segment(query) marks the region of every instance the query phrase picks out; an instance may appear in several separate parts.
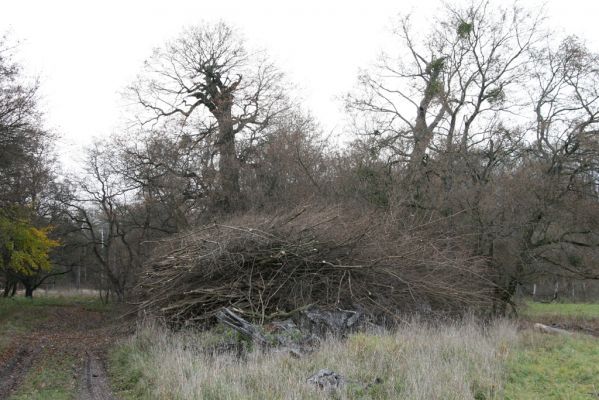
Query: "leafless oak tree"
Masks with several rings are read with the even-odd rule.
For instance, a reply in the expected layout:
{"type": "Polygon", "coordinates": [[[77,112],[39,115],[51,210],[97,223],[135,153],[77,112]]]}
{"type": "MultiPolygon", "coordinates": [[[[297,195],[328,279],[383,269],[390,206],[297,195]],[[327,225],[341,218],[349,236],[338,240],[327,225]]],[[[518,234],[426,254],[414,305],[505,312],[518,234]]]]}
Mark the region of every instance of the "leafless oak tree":
{"type": "Polygon", "coordinates": [[[231,27],[222,23],[191,28],[184,31],[179,38],[158,49],[146,64],[144,72],[131,89],[136,99],[150,115],[141,116],[141,122],[146,123],[163,119],[174,121],[184,127],[192,130],[190,137],[196,141],[202,141],[212,148],[218,159],[218,173],[221,196],[220,205],[223,211],[233,211],[239,204],[240,197],[239,174],[240,166],[237,143],[241,136],[249,146],[257,141],[272,119],[286,107],[285,96],[281,83],[281,74],[261,52],[248,52],[243,41],[231,27]]]}

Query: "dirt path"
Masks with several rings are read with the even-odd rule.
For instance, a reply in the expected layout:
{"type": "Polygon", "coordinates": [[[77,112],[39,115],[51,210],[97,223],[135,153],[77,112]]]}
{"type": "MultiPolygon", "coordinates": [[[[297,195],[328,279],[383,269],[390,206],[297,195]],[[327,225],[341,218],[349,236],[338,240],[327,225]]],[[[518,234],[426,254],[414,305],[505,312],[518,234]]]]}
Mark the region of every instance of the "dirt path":
{"type": "Polygon", "coordinates": [[[83,369],[79,382],[78,395],[78,400],[114,400],[115,398],[111,392],[108,378],[106,375],[106,370],[103,359],[96,354],[87,352],[83,369]]]}
{"type": "Polygon", "coordinates": [[[107,349],[121,333],[122,329],[115,321],[111,313],[92,310],[76,304],[70,305],[50,306],[44,310],[47,318],[28,334],[15,338],[12,344],[0,357],[0,399],[10,398],[24,381],[32,368],[42,363],[45,358],[53,360],[67,357],[76,361],[75,369],[77,392],[76,399],[91,400],[111,400],[115,399],[111,392],[104,361],[107,349]]]}
{"type": "Polygon", "coordinates": [[[41,351],[41,347],[37,346],[31,349],[24,345],[23,345],[15,351],[13,356],[9,358],[6,362],[0,369],[0,388],[2,389],[2,393],[0,393],[0,398],[2,398],[3,393],[7,393],[7,397],[19,386],[27,372],[31,367],[41,351]]]}

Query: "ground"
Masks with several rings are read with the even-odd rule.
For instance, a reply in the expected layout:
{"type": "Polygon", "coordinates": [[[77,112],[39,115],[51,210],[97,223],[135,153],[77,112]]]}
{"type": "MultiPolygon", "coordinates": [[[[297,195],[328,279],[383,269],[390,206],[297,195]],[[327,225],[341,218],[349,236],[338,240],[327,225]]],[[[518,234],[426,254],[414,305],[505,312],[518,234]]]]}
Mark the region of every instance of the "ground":
{"type": "Polygon", "coordinates": [[[559,400],[566,399],[570,400],[595,399],[599,398],[599,304],[567,303],[536,303],[528,302],[522,306],[520,321],[520,340],[508,364],[508,373],[505,398],[512,400],[554,399],[559,400]],[[556,326],[576,333],[570,337],[535,333],[529,328],[536,322],[556,326]]]}
{"type": "Polygon", "coordinates": [[[247,356],[242,362],[234,357],[206,356],[201,347],[218,345],[219,337],[213,333],[209,336],[191,332],[170,333],[158,327],[146,326],[135,335],[113,306],[106,306],[93,297],[71,296],[65,297],[47,296],[30,299],[0,299],[0,399],[78,399],[215,398],[276,398],[283,393],[295,392],[294,398],[330,398],[329,394],[319,393],[306,386],[305,378],[318,369],[329,367],[345,374],[350,380],[348,387],[338,398],[362,399],[408,398],[499,399],[599,399],[599,304],[552,304],[530,303],[522,307],[519,319],[503,325],[481,329],[468,325],[432,330],[424,326],[406,328],[394,335],[354,335],[341,342],[328,342],[326,350],[298,359],[288,356],[247,356]],[[571,336],[555,336],[534,332],[531,328],[534,322],[556,325],[577,333],[571,336]],[[273,381],[275,375],[282,379],[273,381]]]}
{"type": "Polygon", "coordinates": [[[66,297],[52,296],[31,299],[17,298],[0,300],[0,398],[13,400],[22,399],[113,399],[106,373],[105,364],[107,350],[123,332],[122,325],[115,321],[115,313],[93,297],[71,296],[66,297]]]}

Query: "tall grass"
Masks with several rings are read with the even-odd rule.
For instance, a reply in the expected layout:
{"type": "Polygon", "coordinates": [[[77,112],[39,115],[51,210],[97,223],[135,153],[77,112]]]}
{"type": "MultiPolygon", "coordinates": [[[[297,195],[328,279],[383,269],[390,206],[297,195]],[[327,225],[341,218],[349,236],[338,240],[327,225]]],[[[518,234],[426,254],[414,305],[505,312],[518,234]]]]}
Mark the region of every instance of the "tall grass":
{"type": "Polygon", "coordinates": [[[502,397],[506,360],[517,339],[516,327],[508,321],[498,321],[484,327],[472,321],[440,327],[432,327],[422,323],[415,323],[388,334],[355,334],[344,340],[329,339],[322,344],[319,351],[299,359],[280,353],[250,352],[243,361],[233,354],[207,355],[203,348],[214,344],[215,336],[208,333],[171,332],[155,324],[144,324],[133,337],[118,347],[112,355],[112,373],[123,398],[178,399],[312,399],[327,398],[350,399],[490,399],[502,397]],[[337,393],[324,392],[307,385],[306,379],[321,368],[328,368],[344,376],[349,383],[337,393]]]}

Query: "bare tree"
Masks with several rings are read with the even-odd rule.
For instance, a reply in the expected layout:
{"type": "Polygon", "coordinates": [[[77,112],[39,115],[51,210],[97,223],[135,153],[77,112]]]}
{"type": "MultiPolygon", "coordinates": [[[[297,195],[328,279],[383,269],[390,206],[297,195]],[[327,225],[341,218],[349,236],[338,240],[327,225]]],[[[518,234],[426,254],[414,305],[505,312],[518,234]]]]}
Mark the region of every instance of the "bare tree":
{"type": "Polygon", "coordinates": [[[146,64],[144,73],[131,89],[136,99],[150,115],[140,117],[142,123],[168,119],[187,131],[192,140],[208,144],[213,150],[218,160],[218,181],[222,195],[219,202],[221,210],[232,211],[240,205],[239,171],[240,167],[237,144],[239,137],[243,136],[246,144],[251,145],[259,138],[273,118],[287,105],[281,84],[281,74],[263,54],[258,52],[249,53],[243,41],[231,27],[222,23],[191,28],[184,31],[179,38],[158,49],[146,64]]]}
{"type": "Polygon", "coordinates": [[[540,38],[539,19],[514,6],[496,9],[487,1],[481,1],[463,9],[447,6],[445,17],[435,22],[431,33],[420,40],[411,27],[409,18],[402,19],[396,33],[404,52],[398,56],[383,54],[377,67],[360,75],[358,90],[347,97],[346,105],[355,117],[359,132],[366,135],[396,163],[405,167],[405,175],[418,189],[429,157],[442,154],[446,160],[444,175],[445,184],[450,190],[454,175],[455,162],[469,150],[497,146],[498,140],[493,141],[496,132],[505,131],[506,119],[501,119],[503,115],[514,115],[521,105],[518,93],[527,77],[530,64],[529,49],[540,38]]]}
{"type": "Polygon", "coordinates": [[[553,274],[588,279],[598,279],[599,274],[592,260],[599,256],[599,177],[597,173],[599,169],[599,71],[597,67],[599,55],[593,53],[576,37],[567,37],[561,42],[544,46],[535,53],[536,64],[530,93],[534,110],[535,122],[531,129],[536,139],[529,148],[535,161],[526,163],[536,180],[528,184],[526,190],[536,195],[528,205],[529,213],[527,229],[524,236],[524,249],[528,264],[553,274]]]}
{"type": "Polygon", "coordinates": [[[52,157],[52,145],[54,137],[42,125],[42,117],[38,104],[38,93],[39,85],[37,80],[30,80],[23,76],[21,66],[13,61],[16,45],[11,45],[8,37],[1,37],[0,42],[0,205],[6,206],[11,205],[29,206],[38,207],[41,193],[52,179],[52,171],[54,164],[52,157]]]}
{"type": "Polygon", "coordinates": [[[136,253],[135,243],[131,239],[131,226],[126,223],[127,207],[127,196],[131,194],[134,188],[125,184],[117,170],[113,167],[113,163],[118,155],[113,147],[97,144],[88,151],[87,163],[85,174],[73,180],[69,192],[61,199],[65,207],[65,211],[69,216],[82,230],[100,268],[101,276],[105,276],[108,281],[108,287],[113,290],[119,301],[124,300],[127,288],[138,264],[139,260],[136,253]]]}
{"type": "Polygon", "coordinates": [[[113,164],[126,183],[135,189],[136,212],[131,215],[136,224],[146,229],[166,234],[180,231],[186,228],[214,202],[213,195],[215,191],[215,171],[212,153],[208,147],[193,141],[187,135],[177,136],[164,131],[146,132],[132,142],[121,137],[116,139],[122,150],[113,164]]]}

